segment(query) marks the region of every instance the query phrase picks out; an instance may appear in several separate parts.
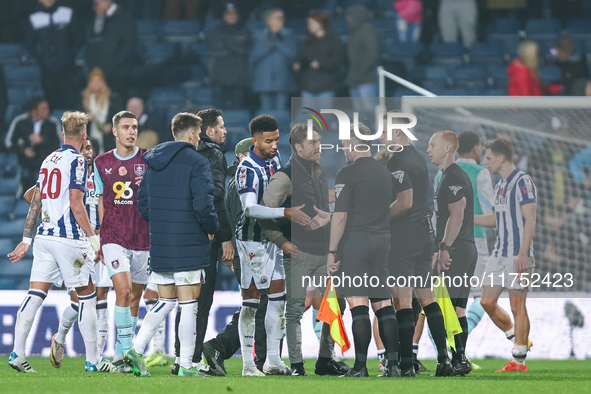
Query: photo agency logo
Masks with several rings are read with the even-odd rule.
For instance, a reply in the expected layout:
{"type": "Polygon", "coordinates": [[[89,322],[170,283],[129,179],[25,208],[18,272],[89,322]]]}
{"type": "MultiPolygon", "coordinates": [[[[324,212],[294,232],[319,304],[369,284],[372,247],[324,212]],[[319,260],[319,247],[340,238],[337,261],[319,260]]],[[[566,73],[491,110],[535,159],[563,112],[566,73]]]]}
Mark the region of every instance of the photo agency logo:
{"type": "MultiPolygon", "coordinates": [[[[332,114],[337,117],[338,125],[338,137],[340,141],[351,140],[351,128],[358,140],[364,141],[368,142],[364,144],[356,144],[353,149],[358,152],[363,152],[370,151],[372,146],[377,146],[378,151],[385,148],[392,152],[399,152],[404,148],[398,144],[384,144],[380,143],[376,144],[372,142],[380,139],[384,132],[386,132],[386,141],[393,141],[393,130],[400,130],[411,140],[416,141],[417,139],[409,129],[417,125],[417,119],[415,115],[401,112],[377,112],[377,119],[381,119],[377,123],[377,130],[375,134],[365,135],[359,132],[359,112],[353,112],[353,123],[345,112],[337,109],[320,109],[320,112],[308,107],[302,107],[311,112],[303,112],[312,118],[307,120],[307,139],[313,139],[313,132],[314,122],[318,125],[318,129],[320,133],[329,131],[328,124],[325,118],[322,114],[332,114]]],[[[321,151],[336,149],[336,151],[347,149],[343,146],[323,143],[320,146],[321,151]]]]}

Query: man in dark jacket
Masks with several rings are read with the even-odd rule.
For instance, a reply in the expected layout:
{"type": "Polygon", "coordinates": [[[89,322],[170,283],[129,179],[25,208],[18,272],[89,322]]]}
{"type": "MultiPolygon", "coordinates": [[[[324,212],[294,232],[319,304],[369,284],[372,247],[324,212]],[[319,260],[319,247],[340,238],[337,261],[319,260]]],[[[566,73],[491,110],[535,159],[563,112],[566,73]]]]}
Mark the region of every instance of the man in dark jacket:
{"type": "Polygon", "coordinates": [[[126,361],[131,364],[135,374],[139,376],[149,376],[142,356],[146,346],[157,330],[161,322],[175,308],[178,288],[180,322],[178,328],[180,344],[180,365],[179,376],[204,376],[191,364],[195,347],[197,304],[206,269],[210,261],[210,241],[219,230],[218,218],[213,204],[214,190],[208,161],[195,151],[199,140],[201,120],[198,116],[188,113],[179,113],[172,119],[172,129],[175,141],[164,143],[145,153],[143,157],[148,166],[138,190],[138,207],[143,217],[150,225],[150,268],[158,289],[160,306],[153,306],[146,316],[132,348],[126,353],[126,361]]]}
{"type": "Polygon", "coordinates": [[[223,22],[210,31],[207,37],[207,43],[211,61],[209,77],[211,82],[214,103],[217,107],[231,109],[242,108],[245,94],[249,79],[248,74],[249,55],[252,41],[250,30],[239,19],[238,10],[229,2],[223,16],[223,22]]]}
{"type": "MultiPolygon", "coordinates": [[[[208,280],[203,287],[199,300],[197,320],[198,324],[196,345],[193,360],[197,364],[202,358],[203,342],[207,328],[208,318],[213,299],[217,274],[217,263],[219,259],[221,249],[221,259],[230,266],[234,258],[234,248],[231,241],[233,232],[229,222],[224,200],[226,175],[227,166],[225,157],[219,147],[225,143],[226,131],[221,110],[213,108],[201,111],[197,114],[202,120],[200,132],[200,142],[197,151],[209,161],[214,188],[214,206],[219,222],[219,230],[215,233],[215,237],[211,246],[210,263],[205,270],[208,280]]],[[[178,337],[174,347],[178,354],[178,337]]]]}
{"type": "Polygon", "coordinates": [[[78,104],[79,99],[77,95],[79,91],[78,81],[73,76],[77,75],[75,60],[77,53],[83,44],[83,30],[78,16],[72,7],[65,5],[63,0],[39,0],[28,17],[25,31],[24,44],[40,65],[43,89],[51,107],[55,109],[64,109],[75,108],[78,104]]]}
{"type": "Polygon", "coordinates": [[[85,48],[85,59],[88,70],[98,67],[104,72],[109,87],[125,99],[127,94],[127,87],[133,64],[137,56],[138,40],[136,25],[131,15],[111,0],[94,0],[95,17],[88,27],[87,32],[87,40],[85,48]]]}
{"type": "Polygon", "coordinates": [[[19,163],[24,169],[21,179],[23,190],[26,190],[37,181],[38,173],[42,163],[49,154],[60,147],[60,129],[59,122],[54,118],[50,116],[50,112],[49,105],[46,99],[42,97],[34,97],[28,102],[29,111],[16,117],[11,124],[5,139],[5,144],[8,151],[17,152],[19,163]]]}
{"type": "MultiPolygon", "coordinates": [[[[275,222],[263,220],[258,221],[270,240],[282,249],[284,254],[283,260],[286,273],[287,304],[286,309],[286,335],[292,372],[292,376],[306,376],[301,349],[301,321],[305,305],[306,289],[302,282],[303,278],[316,278],[319,284],[326,274],[326,266],[328,250],[330,214],[328,183],[322,167],[319,163],[321,155],[320,148],[320,135],[314,130],[312,139],[307,139],[307,126],[301,123],[295,125],[290,132],[290,144],[293,153],[288,163],[272,176],[263,197],[263,204],[270,207],[284,207],[303,206],[302,211],[312,218],[310,225],[305,227],[285,219],[276,219],[275,222]]],[[[348,371],[332,359],[334,344],[330,335],[330,326],[325,323],[322,328],[318,361],[315,367],[315,373],[319,375],[342,375],[348,371]]],[[[340,308],[345,309],[344,301],[340,308]]]]}
{"type": "Polygon", "coordinates": [[[555,45],[557,61],[557,65],[561,68],[562,76],[562,82],[564,86],[564,95],[574,95],[573,86],[575,81],[581,78],[589,78],[589,71],[585,54],[577,52],[574,47],[572,41],[565,35],[558,37],[555,41],[555,45]]]}

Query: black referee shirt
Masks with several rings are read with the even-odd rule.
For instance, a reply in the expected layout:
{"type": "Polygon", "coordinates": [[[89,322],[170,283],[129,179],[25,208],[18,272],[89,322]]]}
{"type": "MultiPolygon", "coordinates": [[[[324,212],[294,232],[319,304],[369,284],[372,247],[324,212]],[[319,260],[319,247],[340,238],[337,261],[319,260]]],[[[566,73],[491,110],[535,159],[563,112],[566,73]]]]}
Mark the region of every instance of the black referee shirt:
{"type": "Polygon", "coordinates": [[[442,241],[445,232],[445,228],[450,215],[448,207],[448,204],[455,203],[465,197],[466,201],[462,226],[456,240],[460,240],[474,242],[474,198],[472,184],[466,172],[459,167],[455,162],[444,170],[438,188],[435,193],[435,207],[437,215],[437,237],[438,243],[442,241]]]}
{"type": "Polygon", "coordinates": [[[383,165],[371,157],[361,157],[354,162],[342,168],[337,172],[335,184],[335,193],[336,197],[335,212],[348,212],[348,217],[345,232],[355,231],[377,233],[389,233],[389,208],[392,198],[392,177],[383,165]]]}
{"type": "Polygon", "coordinates": [[[401,192],[411,189],[413,190],[413,203],[411,208],[391,221],[392,227],[398,227],[407,223],[424,223],[425,218],[426,202],[428,190],[430,184],[426,161],[413,145],[405,145],[403,150],[392,154],[387,163],[387,169],[390,171],[393,178],[393,201],[396,200],[396,195],[401,192]]]}

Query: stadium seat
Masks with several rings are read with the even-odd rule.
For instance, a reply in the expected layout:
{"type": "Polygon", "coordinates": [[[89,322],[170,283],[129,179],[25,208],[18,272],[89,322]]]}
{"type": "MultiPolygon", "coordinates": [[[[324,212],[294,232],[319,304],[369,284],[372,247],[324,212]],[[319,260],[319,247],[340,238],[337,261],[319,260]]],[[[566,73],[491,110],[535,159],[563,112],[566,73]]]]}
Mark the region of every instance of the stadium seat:
{"type": "Polygon", "coordinates": [[[170,43],[151,43],[146,46],[144,54],[144,59],[146,64],[160,64],[165,63],[173,59],[176,53],[176,44],[168,42],[170,43]]]}
{"type": "Polygon", "coordinates": [[[181,48],[182,56],[185,63],[191,64],[206,64],[209,60],[209,53],[208,48],[206,43],[182,43],[181,48]]]}
{"type": "Polygon", "coordinates": [[[158,110],[164,110],[175,109],[179,110],[185,105],[186,101],[186,97],[184,90],[176,88],[155,88],[150,95],[148,102],[148,106],[151,111],[158,110]]]}
{"type": "Polygon", "coordinates": [[[19,199],[19,200],[15,206],[13,211],[13,215],[15,219],[27,218],[25,217],[27,216],[29,209],[29,204],[23,199],[19,199]]]}
{"type": "Polygon", "coordinates": [[[571,39],[580,39],[591,40],[591,18],[572,18],[567,21],[564,31],[571,39]]]}
{"type": "Polygon", "coordinates": [[[136,22],[138,35],[139,40],[144,43],[155,42],[159,41],[160,37],[162,33],[162,25],[160,21],[154,20],[149,20],[139,20],[136,22]]]}
{"type": "Polygon", "coordinates": [[[165,41],[172,42],[192,42],[197,41],[199,34],[200,29],[199,22],[194,19],[192,20],[170,20],[165,23],[163,30],[163,37],[165,41]]]}
{"type": "Polygon", "coordinates": [[[517,57],[517,52],[520,42],[518,41],[505,41],[503,42],[504,50],[504,56],[507,63],[511,62],[513,59],[517,57]]]}
{"type": "Polygon", "coordinates": [[[506,66],[489,66],[488,69],[489,86],[496,88],[507,88],[508,84],[508,77],[506,73],[506,66]]]}
{"type": "MultiPolygon", "coordinates": [[[[10,216],[12,213],[14,205],[14,197],[0,197],[0,220],[9,220],[10,216]]],[[[2,255],[0,252],[0,256],[2,255]]]]}
{"type": "Polygon", "coordinates": [[[561,29],[561,23],[559,19],[530,19],[526,21],[525,30],[526,36],[530,39],[535,40],[548,39],[552,39],[557,37],[561,29]]]}
{"type": "Polygon", "coordinates": [[[9,259],[3,256],[0,260],[0,272],[2,272],[2,277],[5,279],[19,279],[25,277],[29,277],[31,271],[33,260],[32,258],[28,258],[26,257],[16,263],[12,263],[9,259]]]}
{"type": "Polygon", "coordinates": [[[195,66],[190,66],[190,80],[197,83],[202,84],[204,80],[207,76],[207,69],[205,66],[201,65],[193,65],[195,66]]]}
{"type": "Polygon", "coordinates": [[[381,38],[387,40],[389,39],[394,40],[397,38],[397,34],[395,30],[395,26],[392,18],[380,18],[371,20],[371,23],[376,29],[381,38]]]}
{"type": "Polygon", "coordinates": [[[561,69],[557,66],[546,65],[546,66],[539,66],[540,74],[543,83],[560,83],[562,78],[562,74],[561,69]]]}
{"type": "Polygon", "coordinates": [[[213,98],[211,88],[201,88],[197,89],[191,89],[187,91],[187,97],[191,102],[200,106],[211,106],[213,102],[213,98]]]}
{"type": "Polygon", "coordinates": [[[483,96],[507,96],[507,88],[493,88],[491,89],[486,89],[482,90],[480,94],[483,96]]]}
{"type": "Polygon", "coordinates": [[[451,76],[449,68],[445,66],[428,66],[425,70],[425,77],[423,81],[423,86],[428,89],[444,88],[447,87],[452,86],[453,82],[451,76]]]}
{"type": "Polygon", "coordinates": [[[252,31],[250,32],[254,32],[262,30],[266,27],[265,23],[262,20],[258,19],[247,20],[247,27],[252,31]]]}
{"type": "Polygon", "coordinates": [[[226,128],[248,128],[249,123],[251,119],[250,112],[245,109],[240,109],[238,110],[223,110],[223,116],[226,128]]]}
{"type": "Polygon", "coordinates": [[[13,241],[9,239],[0,239],[0,257],[4,257],[9,253],[13,251],[15,247],[15,245],[13,241]]]}
{"type": "Polygon", "coordinates": [[[422,95],[410,89],[403,87],[401,87],[396,89],[395,88],[393,96],[395,97],[410,96],[422,96],[422,95]]]}
{"type": "Polygon", "coordinates": [[[205,23],[203,30],[204,33],[207,34],[214,28],[219,24],[221,23],[221,19],[217,19],[209,17],[207,17],[205,23]]]}
{"type": "Polygon", "coordinates": [[[493,41],[491,42],[475,42],[471,47],[469,51],[470,65],[502,65],[505,61],[505,49],[503,43],[499,41],[493,41]]]}
{"type": "Polygon", "coordinates": [[[433,43],[430,48],[432,59],[433,64],[440,65],[448,65],[455,66],[462,65],[463,61],[464,53],[464,47],[459,43],[433,43]]]}
{"type": "Polygon", "coordinates": [[[25,48],[21,44],[3,43],[0,46],[0,64],[6,66],[17,66],[20,64],[24,63],[29,55],[25,48]]]}
{"type": "Polygon", "coordinates": [[[306,35],[308,32],[307,23],[307,19],[305,18],[288,18],[285,23],[285,27],[291,29],[294,34],[299,35],[306,35]]]}
{"type": "Polygon", "coordinates": [[[15,240],[21,240],[25,223],[25,219],[20,219],[12,221],[0,221],[0,238],[9,238],[15,240]]]}
{"type": "Polygon", "coordinates": [[[18,176],[10,178],[0,178],[0,196],[15,196],[19,186],[20,182],[20,166],[18,169],[18,176]]]}
{"type": "Polygon", "coordinates": [[[520,38],[520,34],[521,24],[517,18],[499,18],[493,20],[491,25],[489,34],[489,38],[493,40],[517,40],[520,38]]]}
{"type": "Polygon", "coordinates": [[[27,66],[8,66],[4,67],[5,80],[8,88],[41,88],[41,80],[40,67],[33,65],[27,66]]]}
{"type": "Polygon", "coordinates": [[[452,77],[454,82],[454,86],[459,88],[480,89],[484,88],[487,84],[487,71],[485,67],[481,66],[470,66],[468,67],[458,67],[453,69],[452,77]]]}
{"type": "Polygon", "coordinates": [[[415,57],[425,49],[422,43],[410,43],[390,42],[386,42],[383,47],[384,52],[383,56],[384,60],[389,61],[405,61],[409,60],[412,62],[414,62],[415,57]]]}
{"type": "Polygon", "coordinates": [[[0,278],[0,290],[15,290],[16,288],[16,280],[14,279],[8,279],[0,278]]]}
{"type": "Polygon", "coordinates": [[[479,95],[479,90],[475,89],[461,88],[446,88],[442,89],[433,89],[433,93],[434,93],[439,96],[474,96],[479,95]]]}

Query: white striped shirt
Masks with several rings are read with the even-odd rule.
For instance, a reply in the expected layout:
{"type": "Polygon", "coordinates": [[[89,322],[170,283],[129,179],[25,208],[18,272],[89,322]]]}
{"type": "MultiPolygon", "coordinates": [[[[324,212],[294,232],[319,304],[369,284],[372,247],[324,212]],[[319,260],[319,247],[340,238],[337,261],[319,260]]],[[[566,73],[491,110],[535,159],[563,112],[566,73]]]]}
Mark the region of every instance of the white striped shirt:
{"type": "Polygon", "coordinates": [[[95,188],[95,172],[93,171],[88,177],[87,181],[85,197],[85,202],[86,208],[90,221],[92,227],[95,231],[100,229],[100,224],[98,211],[98,207],[99,197],[96,193],[95,188]]]}
{"type": "MultiPolygon", "coordinates": [[[[500,256],[505,257],[517,256],[523,240],[525,220],[521,208],[524,205],[537,202],[537,191],[534,183],[530,176],[517,168],[505,179],[501,179],[497,184],[495,188],[495,200],[493,209],[496,215],[497,229],[497,235],[492,254],[496,257],[500,256]]],[[[533,257],[534,255],[533,239],[529,249],[528,256],[533,257]]]]}

